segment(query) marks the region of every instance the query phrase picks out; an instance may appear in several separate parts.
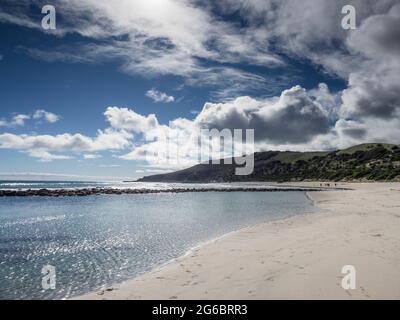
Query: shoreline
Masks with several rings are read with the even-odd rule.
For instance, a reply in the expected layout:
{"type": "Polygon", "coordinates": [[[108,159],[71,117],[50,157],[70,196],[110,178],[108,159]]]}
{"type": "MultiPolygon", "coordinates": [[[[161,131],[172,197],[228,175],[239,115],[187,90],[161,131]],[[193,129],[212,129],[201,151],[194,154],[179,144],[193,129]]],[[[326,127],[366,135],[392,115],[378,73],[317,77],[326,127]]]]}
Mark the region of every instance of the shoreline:
{"type": "MultiPolygon", "coordinates": [[[[306,192],[307,197],[322,211],[315,213],[304,213],[288,218],[259,224],[234,231],[190,249],[187,253],[164,264],[142,275],[107,288],[79,296],[70,299],[326,299],[356,299],[381,298],[394,299],[400,297],[400,271],[396,267],[400,262],[400,218],[400,214],[396,215],[400,202],[391,192],[400,191],[400,183],[381,183],[379,184],[346,184],[346,187],[356,187],[351,191],[339,190],[335,192],[306,192]],[[369,277],[362,274],[356,277],[362,282],[356,290],[345,290],[340,287],[341,267],[352,263],[369,277]],[[387,209],[378,218],[375,212],[382,203],[381,199],[385,201],[387,209]],[[345,224],[354,221],[354,234],[347,230],[345,224]],[[384,237],[390,230],[391,243],[384,237]],[[388,230],[377,230],[379,225],[386,226],[388,230]],[[359,239],[365,237],[365,232],[373,232],[365,239],[359,239]],[[384,241],[385,252],[379,251],[384,241]],[[387,263],[379,263],[383,258],[387,263]],[[349,201],[340,201],[347,197],[349,201]],[[298,292],[292,288],[299,288],[298,292]]],[[[311,188],[315,183],[307,183],[311,188]]]]}
{"type": "MultiPolygon", "coordinates": [[[[214,243],[232,235],[238,232],[247,231],[245,230],[251,229],[259,225],[267,224],[276,221],[291,219],[293,216],[292,217],[282,218],[265,222],[258,223],[254,225],[242,227],[238,229],[230,231],[214,238],[204,241],[203,241],[187,250],[181,255],[154,267],[154,268],[124,281],[113,284],[110,286],[104,286],[90,292],[84,294],[68,297],[65,299],[79,300],[86,295],[90,295],[95,293],[100,296],[107,292],[113,291],[115,287],[124,283],[143,276],[148,274],[152,274],[162,270],[165,267],[189,256],[194,252],[208,245],[212,245],[214,243]]],[[[307,200],[310,201],[312,206],[315,206],[315,201],[308,195],[308,191],[300,190],[302,191],[296,189],[297,192],[303,192],[307,200]]],[[[316,212],[307,212],[305,213],[299,213],[295,215],[314,214],[316,212]]],[[[325,191],[334,191],[332,188],[325,191]]],[[[313,192],[319,192],[322,190],[317,190],[313,192]]]]}

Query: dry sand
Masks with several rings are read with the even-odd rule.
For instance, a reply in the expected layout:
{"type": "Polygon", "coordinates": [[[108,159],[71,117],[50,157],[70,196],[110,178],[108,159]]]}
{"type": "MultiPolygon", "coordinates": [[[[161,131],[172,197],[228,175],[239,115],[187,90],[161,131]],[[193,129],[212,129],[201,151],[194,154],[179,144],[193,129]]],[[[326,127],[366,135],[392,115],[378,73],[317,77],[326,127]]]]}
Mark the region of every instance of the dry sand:
{"type": "MultiPolygon", "coordinates": [[[[355,189],[350,191],[314,192],[309,194],[317,206],[322,209],[320,213],[306,214],[283,220],[262,224],[232,233],[192,251],[188,254],[152,272],[115,286],[109,291],[98,291],[77,298],[80,299],[400,299],[400,184],[372,183],[359,184],[340,184],[355,189]],[[344,290],[341,286],[343,275],[340,271],[344,265],[353,265],[356,269],[356,290],[344,290]]],[[[309,182],[307,186],[320,186],[309,182]]]]}

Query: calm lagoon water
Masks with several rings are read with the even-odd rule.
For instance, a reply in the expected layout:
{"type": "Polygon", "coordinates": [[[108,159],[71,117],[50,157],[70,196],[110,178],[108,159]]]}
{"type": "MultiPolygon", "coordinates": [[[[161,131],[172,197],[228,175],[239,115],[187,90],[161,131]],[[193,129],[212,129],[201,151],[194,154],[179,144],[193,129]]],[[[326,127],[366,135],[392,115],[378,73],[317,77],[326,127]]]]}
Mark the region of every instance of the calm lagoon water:
{"type": "Polygon", "coordinates": [[[114,195],[103,195],[86,197],[46,198],[33,197],[23,198],[0,198],[0,299],[54,299],[65,298],[90,291],[122,281],[150,270],[157,266],[183,254],[193,247],[234,230],[259,223],[287,217],[316,210],[303,192],[262,192],[258,193],[244,192],[210,192],[205,193],[114,195]],[[42,290],[42,267],[48,264],[56,267],[56,290],[42,290]]]}

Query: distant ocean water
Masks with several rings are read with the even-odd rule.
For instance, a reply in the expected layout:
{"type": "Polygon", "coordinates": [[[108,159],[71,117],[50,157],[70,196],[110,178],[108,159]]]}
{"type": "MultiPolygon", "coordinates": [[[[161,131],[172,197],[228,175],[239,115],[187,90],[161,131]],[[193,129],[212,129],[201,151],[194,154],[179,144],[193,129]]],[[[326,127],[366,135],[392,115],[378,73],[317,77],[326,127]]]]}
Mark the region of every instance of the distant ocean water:
{"type": "Polygon", "coordinates": [[[28,180],[24,181],[18,180],[0,180],[0,189],[7,189],[11,190],[20,189],[24,190],[25,189],[41,189],[45,188],[50,189],[62,189],[98,187],[104,187],[118,185],[118,182],[98,182],[76,181],[32,181],[28,180]]]}
{"type": "MultiPolygon", "coordinates": [[[[39,189],[71,189],[94,188],[122,188],[145,189],[156,189],[158,190],[180,188],[224,188],[247,187],[268,187],[269,185],[265,183],[250,182],[232,183],[168,183],[146,182],[124,182],[120,181],[112,182],[102,182],[80,181],[34,181],[26,180],[28,181],[14,180],[0,180],[0,190],[16,190],[39,189]]],[[[274,186],[275,189],[278,186],[274,186]]],[[[283,185],[282,188],[286,188],[283,185]]]]}
{"type": "MultiPolygon", "coordinates": [[[[117,195],[100,195],[81,198],[77,197],[46,198],[48,197],[0,198],[0,299],[52,299],[65,298],[90,291],[122,281],[148,271],[157,266],[181,255],[191,248],[229,232],[259,223],[284,218],[298,214],[316,210],[303,192],[262,192],[258,193],[244,192],[210,192],[208,193],[185,193],[117,195]],[[43,266],[48,264],[56,267],[56,290],[43,290],[41,285],[43,276],[41,272],[43,266]]],[[[182,184],[142,183],[77,182],[55,181],[51,182],[35,181],[1,181],[0,188],[32,189],[37,188],[80,188],[105,186],[110,187],[161,188],[182,187],[182,184]]],[[[204,185],[183,185],[187,187],[204,187],[204,185]]],[[[213,187],[222,185],[213,183],[213,187]]],[[[236,184],[224,184],[232,187],[236,184]]]]}

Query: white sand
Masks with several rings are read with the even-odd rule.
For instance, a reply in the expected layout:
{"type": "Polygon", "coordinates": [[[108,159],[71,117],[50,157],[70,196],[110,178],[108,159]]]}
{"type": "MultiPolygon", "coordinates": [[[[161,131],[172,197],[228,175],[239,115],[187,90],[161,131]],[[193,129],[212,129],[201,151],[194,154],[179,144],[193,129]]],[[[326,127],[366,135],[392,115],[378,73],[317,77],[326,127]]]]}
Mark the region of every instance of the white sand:
{"type": "Polygon", "coordinates": [[[306,214],[237,231],[201,247],[157,270],[113,287],[112,291],[95,292],[79,297],[81,299],[400,299],[400,184],[367,183],[345,185],[355,189],[351,191],[317,192],[308,194],[323,211],[319,213],[306,214]],[[342,277],[341,270],[344,265],[353,265],[356,269],[356,290],[344,290],[341,286],[342,277]]]}

